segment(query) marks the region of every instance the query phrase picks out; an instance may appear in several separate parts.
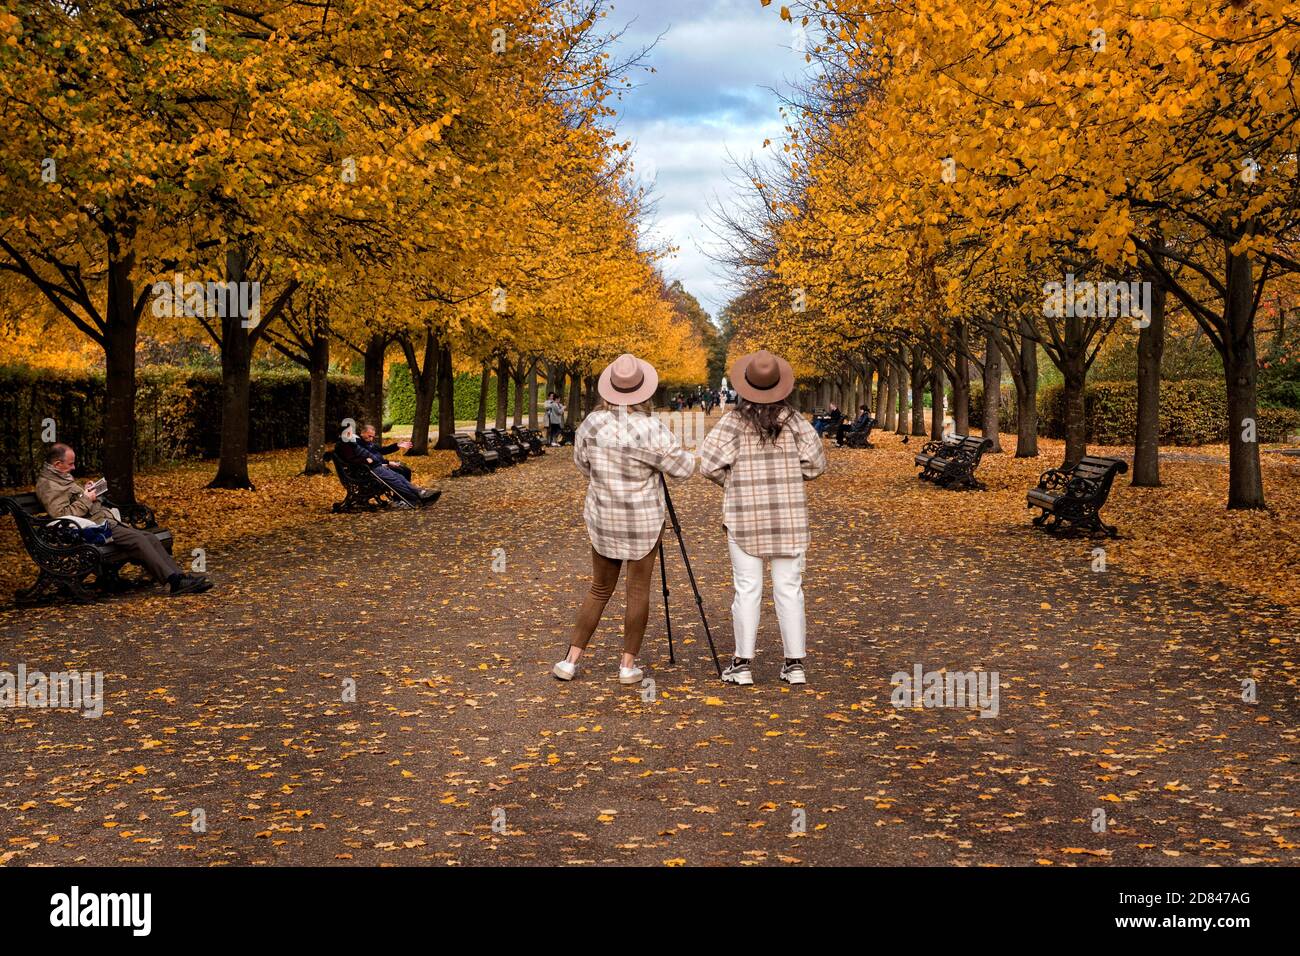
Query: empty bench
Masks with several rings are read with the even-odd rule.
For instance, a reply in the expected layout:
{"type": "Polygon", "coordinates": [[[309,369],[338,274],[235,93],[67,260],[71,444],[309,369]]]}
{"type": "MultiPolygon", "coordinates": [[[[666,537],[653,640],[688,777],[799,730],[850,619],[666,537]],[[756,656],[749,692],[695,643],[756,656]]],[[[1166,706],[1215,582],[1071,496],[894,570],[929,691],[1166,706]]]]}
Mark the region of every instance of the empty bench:
{"type": "Polygon", "coordinates": [[[533,429],[520,425],[513,425],[510,432],[514,437],[525,449],[530,456],[539,457],[545,453],[545,442],[540,433],[533,429]]]}
{"type": "Polygon", "coordinates": [[[508,437],[494,427],[476,431],[475,437],[480,446],[485,450],[495,451],[498,456],[499,465],[511,466],[527,458],[527,451],[513,439],[508,437]]]}
{"type": "MultiPolygon", "coordinates": [[[[80,529],[70,522],[49,517],[34,492],[8,497],[0,497],[0,513],[8,512],[14,517],[24,548],[39,569],[38,579],[30,586],[15,593],[15,603],[24,606],[43,603],[61,595],[83,604],[93,602],[98,595],[85,584],[92,576],[98,592],[113,592],[128,586],[118,577],[122,566],[131,560],[116,543],[90,544],[83,539],[80,529]]],[[[139,530],[152,533],[170,553],[173,542],[171,532],[158,526],[153,511],[140,503],[119,508],[102,495],[99,500],[107,508],[116,508],[123,523],[139,530]]]]}
{"type": "Polygon", "coordinates": [[[1078,530],[1115,537],[1118,529],[1101,521],[1100,512],[1108,497],[1116,475],[1125,473],[1128,467],[1126,462],[1117,458],[1086,456],[1071,468],[1050,469],[1041,475],[1037,485],[1027,493],[1027,507],[1041,509],[1041,513],[1033,519],[1033,524],[1050,532],[1078,530]]]}
{"type": "Polygon", "coordinates": [[[452,477],[458,477],[487,474],[496,470],[500,463],[500,456],[495,449],[481,447],[473,438],[459,433],[454,435],[460,465],[452,472],[452,477]]]}
{"type": "Polygon", "coordinates": [[[949,435],[938,441],[929,441],[914,458],[915,465],[922,469],[918,477],[949,489],[968,489],[985,490],[985,485],[974,477],[984,452],[992,447],[992,439],[969,436],[949,435]]]}

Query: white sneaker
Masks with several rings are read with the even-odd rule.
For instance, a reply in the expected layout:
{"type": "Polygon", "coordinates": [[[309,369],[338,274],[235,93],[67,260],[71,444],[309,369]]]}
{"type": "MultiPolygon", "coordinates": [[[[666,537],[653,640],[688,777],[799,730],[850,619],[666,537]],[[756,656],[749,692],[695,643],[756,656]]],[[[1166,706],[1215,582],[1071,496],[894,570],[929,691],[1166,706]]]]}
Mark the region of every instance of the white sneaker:
{"type": "Polygon", "coordinates": [[[631,668],[620,666],[619,671],[619,679],[620,683],[626,685],[639,684],[643,677],[643,671],[638,665],[631,668]]]}
{"type": "Polygon", "coordinates": [[[783,667],[780,675],[780,679],[794,685],[802,685],[807,683],[805,671],[801,659],[792,659],[786,661],[783,667]]]}
{"type": "Polygon", "coordinates": [[[739,685],[748,686],[754,683],[749,660],[734,658],[732,664],[725,668],[721,680],[739,685]]]}
{"type": "Polygon", "coordinates": [[[553,675],[558,679],[566,681],[571,680],[575,677],[577,668],[575,663],[572,663],[566,660],[562,660],[554,665],[552,671],[553,675]]]}

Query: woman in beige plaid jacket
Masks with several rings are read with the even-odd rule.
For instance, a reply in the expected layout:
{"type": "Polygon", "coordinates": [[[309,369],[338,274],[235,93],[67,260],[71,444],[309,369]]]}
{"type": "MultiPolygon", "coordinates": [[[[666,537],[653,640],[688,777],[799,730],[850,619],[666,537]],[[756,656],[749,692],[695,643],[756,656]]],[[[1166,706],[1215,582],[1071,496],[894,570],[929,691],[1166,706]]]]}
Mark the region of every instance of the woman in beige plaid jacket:
{"type": "Polygon", "coordinates": [[[583,420],[574,437],[574,461],[590,482],[583,511],[592,547],[593,580],[577,616],[568,654],[552,668],[555,678],[569,681],[576,675],[577,664],[597,626],[616,585],[623,565],[627,564],[623,651],[618,676],[622,684],[639,684],[644,672],[635,664],[648,619],[650,586],[666,513],[660,473],[682,480],[694,474],[695,457],[682,448],[676,436],[651,413],[649,401],[658,386],[657,373],[650,364],[625,353],[604,370],[598,382],[601,405],[583,420]]]}
{"type": "Polygon", "coordinates": [[[753,683],[751,667],[760,615],[764,559],[770,561],[774,600],[786,658],[780,677],[791,684],[806,684],[804,665],[806,621],[802,583],[803,562],[809,536],[804,483],[825,473],[826,461],[822,441],[808,422],[785,401],[795,385],[792,369],[786,361],[764,350],[740,358],[731,369],[731,381],[740,398],[736,409],[725,414],[703,442],[700,451],[700,473],[725,488],[723,512],[733,570],[734,596],[732,611],[735,651],[732,663],[723,673],[723,680],[745,686],[753,683]]]}

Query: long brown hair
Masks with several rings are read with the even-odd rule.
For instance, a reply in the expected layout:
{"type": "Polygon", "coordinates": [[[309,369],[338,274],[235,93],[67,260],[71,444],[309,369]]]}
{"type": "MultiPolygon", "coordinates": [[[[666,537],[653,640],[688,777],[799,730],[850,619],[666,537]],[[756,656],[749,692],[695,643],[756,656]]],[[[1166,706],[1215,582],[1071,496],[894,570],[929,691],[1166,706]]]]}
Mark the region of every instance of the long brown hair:
{"type": "Polygon", "coordinates": [[[792,406],[784,399],[770,403],[756,403],[739,396],[736,412],[745,422],[757,432],[761,443],[776,443],[789,414],[794,412],[792,406]]]}

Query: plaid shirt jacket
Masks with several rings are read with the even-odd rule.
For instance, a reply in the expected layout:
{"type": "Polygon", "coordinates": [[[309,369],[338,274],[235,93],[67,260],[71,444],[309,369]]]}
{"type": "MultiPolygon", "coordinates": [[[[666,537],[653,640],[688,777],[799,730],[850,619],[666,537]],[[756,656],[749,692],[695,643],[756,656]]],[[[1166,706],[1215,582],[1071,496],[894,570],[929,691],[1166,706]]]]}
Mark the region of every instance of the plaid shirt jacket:
{"type": "Polygon", "coordinates": [[[590,480],[583,512],[593,549],[608,559],[634,560],[647,556],[662,534],[666,511],[659,473],[678,479],[690,478],[695,469],[695,457],[682,448],[676,436],[658,419],[649,415],[598,410],[585,417],[574,436],[574,462],[590,480]]]}
{"type": "Polygon", "coordinates": [[[803,553],[810,544],[804,482],[820,476],[826,469],[826,458],[821,438],[797,411],[786,417],[776,443],[762,443],[759,434],[735,411],[726,413],[700,446],[700,473],[724,488],[723,525],[742,550],[755,557],[794,556],[803,553]]]}

